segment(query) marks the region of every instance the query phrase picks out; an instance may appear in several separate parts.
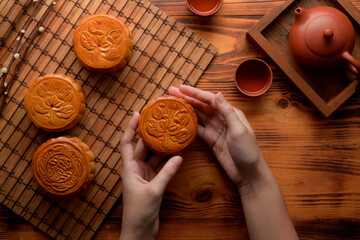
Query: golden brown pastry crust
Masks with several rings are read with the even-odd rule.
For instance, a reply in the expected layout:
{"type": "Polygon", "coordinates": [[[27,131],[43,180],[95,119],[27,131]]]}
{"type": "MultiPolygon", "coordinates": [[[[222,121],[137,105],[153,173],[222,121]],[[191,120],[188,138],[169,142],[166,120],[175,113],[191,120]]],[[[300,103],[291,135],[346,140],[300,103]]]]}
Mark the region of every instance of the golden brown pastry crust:
{"type": "Polygon", "coordinates": [[[148,102],[148,104],[143,108],[139,122],[139,132],[145,145],[153,151],[163,154],[169,154],[173,155],[179,153],[185,149],[195,141],[198,127],[197,122],[198,122],[197,117],[191,105],[187,104],[185,100],[172,96],[167,97],[159,97],[148,102]]]}
{"type": "Polygon", "coordinates": [[[75,30],[73,41],[74,51],[79,61],[83,66],[92,71],[103,72],[115,72],[124,67],[129,60],[130,60],[133,46],[132,34],[131,33],[122,21],[111,15],[103,14],[95,14],[97,15],[92,15],[83,20],[75,30]]]}
{"type": "Polygon", "coordinates": [[[48,74],[35,80],[35,81],[30,87],[25,97],[25,109],[29,118],[38,128],[42,128],[46,131],[54,131],[59,132],[64,131],[73,127],[82,119],[85,109],[85,98],[81,86],[75,82],[72,78],[61,74],[48,74]]]}
{"type": "Polygon", "coordinates": [[[32,163],[33,177],[39,185],[44,191],[52,196],[59,197],[67,197],[76,195],[87,187],[93,179],[95,170],[94,157],[88,146],[76,137],[65,136],[56,138],[50,139],[40,146],[39,147],[33,156],[32,163]]]}

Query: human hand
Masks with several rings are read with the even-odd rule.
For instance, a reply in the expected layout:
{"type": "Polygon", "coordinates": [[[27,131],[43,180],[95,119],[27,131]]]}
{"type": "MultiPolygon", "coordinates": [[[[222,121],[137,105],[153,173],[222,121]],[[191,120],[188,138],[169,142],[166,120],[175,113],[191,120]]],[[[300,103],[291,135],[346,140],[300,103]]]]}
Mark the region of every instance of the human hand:
{"type": "Polygon", "coordinates": [[[229,103],[225,99],[221,93],[215,94],[197,89],[189,86],[181,85],[180,88],[171,87],[169,91],[171,95],[184,98],[189,103],[193,106],[198,117],[203,126],[199,124],[198,131],[198,137],[202,139],[208,145],[231,180],[237,185],[239,189],[248,184],[249,181],[257,177],[258,173],[258,166],[265,162],[257,143],[255,135],[243,112],[235,108],[229,103]]]}
{"type": "Polygon", "coordinates": [[[242,203],[249,234],[250,239],[292,239],[297,240],[298,237],[290,218],[279,187],[264,159],[257,143],[255,135],[249,123],[243,113],[227,102],[221,93],[215,94],[187,86],[180,86],[180,88],[170,88],[169,91],[171,95],[185,98],[194,108],[199,120],[204,126],[199,125],[198,131],[198,135],[212,150],[214,154],[225,171],[232,181],[237,185],[242,203]]]}
{"type": "Polygon", "coordinates": [[[160,163],[164,156],[154,154],[148,155],[149,151],[140,139],[134,151],[132,143],[136,134],[140,114],[135,112],[121,140],[122,166],[121,174],[123,186],[123,206],[124,204],[122,223],[122,227],[120,239],[154,239],[159,229],[159,212],[162,199],[165,189],[167,185],[180,167],[183,159],[179,156],[172,157],[164,165],[160,163]]]}

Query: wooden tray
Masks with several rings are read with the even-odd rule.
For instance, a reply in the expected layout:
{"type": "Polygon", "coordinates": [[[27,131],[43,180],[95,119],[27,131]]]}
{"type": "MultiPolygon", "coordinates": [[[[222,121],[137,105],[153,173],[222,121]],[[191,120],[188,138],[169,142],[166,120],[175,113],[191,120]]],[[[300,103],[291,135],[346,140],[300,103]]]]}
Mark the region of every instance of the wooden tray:
{"type": "Polygon", "coordinates": [[[348,0],[288,0],[285,4],[267,14],[252,28],[248,31],[247,36],[257,44],[284,72],[290,79],[321,112],[326,118],[332,113],[345,101],[354,93],[358,82],[356,76],[341,68],[334,71],[323,73],[318,73],[307,71],[299,66],[293,57],[289,46],[288,39],[290,29],[294,20],[294,11],[297,7],[310,8],[316,6],[325,5],[337,8],[345,13],[353,23],[356,33],[356,43],[352,54],[356,59],[360,59],[360,13],[352,3],[348,0]]]}
{"type": "MultiPolygon", "coordinates": [[[[140,111],[148,100],[166,93],[169,86],[177,86],[182,83],[194,85],[217,52],[215,47],[145,0],[105,0],[101,1],[81,0],[58,0],[53,11],[49,14],[44,23],[46,29],[34,42],[9,95],[10,99],[0,117],[0,201],[11,210],[54,238],[59,239],[90,239],[121,194],[121,180],[120,176],[121,158],[119,143],[124,130],[134,111],[140,111]],[[31,158],[37,147],[49,138],[59,134],[50,134],[36,128],[30,121],[26,115],[23,98],[28,88],[36,78],[47,73],[61,73],[73,77],[83,88],[86,98],[86,109],[82,122],[65,134],[77,136],[89,145],[95,156],[96,175],[89,188],[82,195],[69,199],[53,199],[43,194],[33,180],[30,166],[31,158]],[[72,48],[72,39],[74,31],[81,20],[93,13],[106,13],[114,15],[123,20],[133,34],[134,46],[132,58],[124,69],[114,74],[101,74],[89,72],[78,63],[72,48]]],[[[0,5],[0,67],[6,66],[11,57],[17,35],[24,25],[34,5],[33,0],[1,0],[0,5]]],[[[44,13],[45,5],[34,18],[37,22],[44,13]]],[[[25,36],[36,30],[32,24],[25,36]]],[[[40,4],[50,5],[54,0],[46,0],[40,4]]]]}

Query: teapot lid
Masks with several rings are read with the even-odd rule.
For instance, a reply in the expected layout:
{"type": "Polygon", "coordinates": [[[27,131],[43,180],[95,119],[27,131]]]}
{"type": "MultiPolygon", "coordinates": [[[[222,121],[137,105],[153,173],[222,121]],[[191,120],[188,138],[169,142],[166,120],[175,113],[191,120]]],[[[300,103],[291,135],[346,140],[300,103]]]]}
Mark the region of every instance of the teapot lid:
{"type": "Polygon", "coordinates": [[[347,33],[344,25],[342,20],[333,15],[320,15],[311,20],[307,26],[305,32],[305,40],[308,47],[315,53],[322,56],[329,56],[334,55],[341,51],[344,47],[347,41],[347,33]]]}

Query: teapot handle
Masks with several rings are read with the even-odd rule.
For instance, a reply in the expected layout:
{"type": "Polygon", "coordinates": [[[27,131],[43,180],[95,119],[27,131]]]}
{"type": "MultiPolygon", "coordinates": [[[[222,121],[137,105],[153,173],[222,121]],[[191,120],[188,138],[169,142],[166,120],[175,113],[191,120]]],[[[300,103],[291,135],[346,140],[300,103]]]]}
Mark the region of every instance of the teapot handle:
{"type": "Polygon", "coordinates": [[[342,54],[342,58],[346,60],[349,64],[350,66],[348,68],[350,71],[356,75],[358,75],[360,71],[360,62],[355,59],[348,51],[346,51],[342,54]]]}

